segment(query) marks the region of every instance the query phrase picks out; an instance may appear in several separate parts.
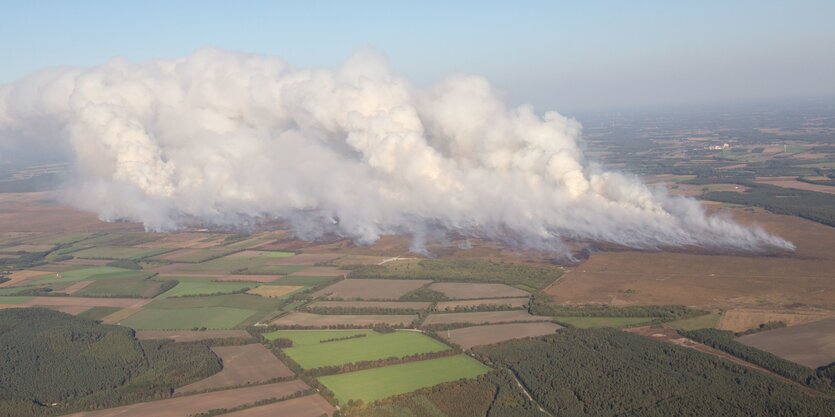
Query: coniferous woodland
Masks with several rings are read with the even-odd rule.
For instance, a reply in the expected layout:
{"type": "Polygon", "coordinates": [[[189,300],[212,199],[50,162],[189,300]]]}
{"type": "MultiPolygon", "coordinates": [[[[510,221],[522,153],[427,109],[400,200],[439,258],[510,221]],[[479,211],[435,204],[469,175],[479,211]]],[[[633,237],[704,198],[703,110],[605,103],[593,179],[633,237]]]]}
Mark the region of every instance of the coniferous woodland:
{"type": "Polygon", "coordinates": [[[700,329],[681,333],[686,337],[723,351],[746,361],[764,368],[790,379],[819,390],[835,393],[835,375],[830,368],[835,369],[835,364],[820,368],[816,371],[761,350],[746,345],[734,340],[735,334],[731,332],[714,329],[700,329]]]}
{"type": "Polygon", "coordinates": [[[658,342],[636,335],[612,329],[565,329],[557,334],[540,338],[516,341],[475,349],[475,354],[493,367],[510,369],[530,392],[534,400],[554,415],[567,416],[755,416],[829,416],[835,408],[835,399],[825,396],[810,396],[799,387],[764,374],[694,350],[658,342]]]}
{"type": "Polygon", "coordinates": [[[97,322],[46,309],[36,308],[0,309],[0,361],[2,368],[0,375],[0,416],[9,417],[52,416],[88,409],[111,407],[128,403],[165,398],[172,395],[174,388],[202,379],[221,370],[221,361],[204,343],[175,343],[158,340],[137,340],[132,329],[97,322]]]}

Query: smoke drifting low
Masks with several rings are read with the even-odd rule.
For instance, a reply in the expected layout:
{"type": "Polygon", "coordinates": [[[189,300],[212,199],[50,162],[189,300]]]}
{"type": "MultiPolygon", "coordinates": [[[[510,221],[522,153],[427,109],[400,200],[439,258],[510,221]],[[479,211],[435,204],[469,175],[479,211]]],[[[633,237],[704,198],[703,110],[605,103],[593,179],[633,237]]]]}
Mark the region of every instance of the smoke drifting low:
{"type": "Polygon", "coordinates": [[[451,232],[464,236],[513,241],[524,246],[563,252],[566,238],[605,241],[636,248],[692,246],[756,251],[773,247],[791,249],[794,245],[757,228],[744,228],[728,220],[707,215],[698,202],[648,188],[634,177],[607,171],[586,160],[579,146],[581,124],[552,111],[538,116],[530,106],[507,108],[483,77],[455,75],[427,89],[417,89],[391,71],[385,58],[370,50],[359,51],[336,71],[295,69],[278,58],[207,49],[179,59],[137,63],[117,58],[99,67],[46,70],[0,88],[0,151],[38,147],[65,150],[75,166],[68,195],[74,205],[98,213],[102,219],[140,221],[150,230],[171,230],[187,225],[242,226],[261,218],[287,218],[301,237],[311,239],[329,232],[369,244],[383,234],[412,234],[414,250],[420,251],[425,240],[451,232]]]}

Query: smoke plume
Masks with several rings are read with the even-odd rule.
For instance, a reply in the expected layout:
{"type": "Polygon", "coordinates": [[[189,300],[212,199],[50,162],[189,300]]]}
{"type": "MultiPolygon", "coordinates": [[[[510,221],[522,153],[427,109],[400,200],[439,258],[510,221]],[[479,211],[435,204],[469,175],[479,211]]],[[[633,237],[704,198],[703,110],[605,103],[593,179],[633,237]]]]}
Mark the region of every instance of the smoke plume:
{"type": "Polygon", "coordinates": [[[420,251],[425,240],[451,232],[464,236],[513,241],[524,246],[565,252],[565,239],[605,241],[636,248],[692,246],[749,250],[794,246],[757,228],[745,228],[726,219],[707,215],[698,202],[649,188],[632,176],[604,170],[584,157],[580,147],[581,124],[552,111],[538,116],[530,106],[507,108],[483,77],[456,75],[426,89],[415,88],[391,70],[386,59],[372,50],[358,51],[337,70],[296,69],[278,58],[205,49],[184,58],[138,63],[116,58],[99,67],[45,70],[0,88],[0,152],[39,148],[63,151],[74,164],[68,196],[75,206],[98,213],[102,219],[139,221],[149,230],[171,230],[188,225],[242,226],[261,219],[286,218],[301,237],[311,239],[329,232],[370,244],[383,234],[410,234],[414,239],[413,250],[420,251]]]}

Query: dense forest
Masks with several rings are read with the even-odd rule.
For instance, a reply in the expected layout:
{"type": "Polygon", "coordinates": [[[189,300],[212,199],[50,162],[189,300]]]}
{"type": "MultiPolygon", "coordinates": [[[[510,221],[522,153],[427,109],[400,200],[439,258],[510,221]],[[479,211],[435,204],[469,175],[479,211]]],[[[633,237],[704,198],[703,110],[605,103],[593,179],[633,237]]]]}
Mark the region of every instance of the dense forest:
{"type": "Polygon", "coordinates": [[[791,189],[749,182],[739,182],[750,188],[742,193],[730,191],[710,192],[703,195],[704,199],[712,200],[721,202],[761,207],[772,212],[779,214],[794,215],[831,226],[835,226],[835,195],[795,189],[791,189]]]}
{"type": "Polygon", "coordinates": [[[475,349],[474,353],[491,366],[512,370],[538,403],[554,414],[562,416],[755,416],[829,416],[835,407],[835,399],[808,396],[797,387],[760,373],[694,350],[657,342],[640,336],[611,329],[565,329],[557,334],[541,338],[521,340],[475,349]]]}
{"type": "Polygon", "coordinates": [[[546,416],[523,393],[518,387],[509,371],[495,371],[475,379],[456,381],[389,398],[367,405],[360,403],[352,403],[336,413],[334,417],[499,417],[541,417],[546,416]]]}
{"type": "Polygon", "coordinates": [[[220,371],[222,364],[205,344],[154,340],[138,341],[131,329],[110,325],[41,308],[0,309],[0,361],[2,368],[0,375],[0,416],[12,417],[42,416],[63,414],[84,409],[101,408],[170,396],[175,388],[201,379],[220,371]]]}
{"type": "Polygon", "coordinates": [[[735,340],[735,333],[714,329],[700,329],[681,333],[686,337],[723,351],[751,363],[762,367],[785,377],[823,391],[835,392],[835,376],[831,372],[827,372],[825,368],[815,371],[767,352],[748,346],[735,340]]]}
{"type": "Polygon", "coordinates": [[[430,279],[436,281],[460,281],[494,283],[503,283],[531,291],[544,288],[550,284],[561,275],[561,271],[555,268],[535,266],[513,263],[496,262],[477,260],[448,260],[424,260],[414,263],[399,263],[358,267],[352,271],[351,277],[362,278],[430,279]]]}

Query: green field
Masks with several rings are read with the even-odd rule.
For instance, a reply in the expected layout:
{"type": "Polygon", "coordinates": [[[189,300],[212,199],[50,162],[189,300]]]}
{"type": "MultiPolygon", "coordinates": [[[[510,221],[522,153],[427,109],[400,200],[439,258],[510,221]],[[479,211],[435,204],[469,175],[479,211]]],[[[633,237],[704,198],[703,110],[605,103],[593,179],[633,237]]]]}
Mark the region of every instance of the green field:
{"type": "Polygon", "coordinates": [[[151,275],[150,273],[134,270],[105,266],[99,266],[97,267],[87,267],[60,272],[52,274],[46,274],[33,283],[36,284],[43,284],[71,282],[85,280],[94,280],[105,279],[147,277],[151,275]]]}
{"type": "Polygon", "coordinates": [[[445,351],[451,348],[439,341],[418,332],[404,331],[383,334],[372,331],[350,333],[346,332],[341,332],[322,337],[323,333],[317,332],[314,336],[304,335],[305,331],[279,331],[277,337],[286,337],[294,341],[294,346],[282,350],[303,368],[308,369],[384,359],[394,357],[400,358],[417,354],[445,351]],[[365,337],[322,343],[318,340],[333,338],[344,337],[364,332],[365,337]],[[302,332],[302,337],[294,339],[293,333],[302,332]]]}
{"type": "Polygon", "coordinates": [[[147,248],[123,246],[98,246],[71,253],[74,257],[92,259],[128,259],[135,260],[154,256],[174,250],[167,248],[147,248]]]}
{"type": "Polygon", "coordinates": [[[140,277],[132,278],[97,280],[74,294],[76,296],[101,297],[135,297],[150,298],[158,294],[161,286],[161,282],[140,277]]]}
{"type": "Polygon", "coordinates": [[[77,316],[80,317],[85,318],[93,320],[99,320],[122,309],[118,307],[93,307],[81,313],[77,316]]]}
{"type": "Polygon", "coordinates": [[[33,297],[23,296],[0,296],[0,304],[19,304],[27,301],[31,299],[33,297]]]}
{"type": "Polygon", "coordinates": [[[251,288],[256,285],[248,283],[224,282],[217,282],[205,281],[181,281],[173,288],[160,295],[159,298],[165,298],[187,296],[232,293],[240,291],[246,288],[251,288]]]}
{"type": "Polygon", "coordinates": [[[139,330],[188,330],[194,328],[205,327],[209,329],[230,329],[235,327],[251,316],[255,314],[255,310],[224,307],[205,307],[201,308],[179,309],[144,309],[124,320],[119,324],[139,330]]]}
{"type": "Polygon", "coordinates": [[[260,251],[249,256],[243,256],[240,254],[229,255],[209,260],[205,262],[187,265],[178,270],[178,272],[188,273],[197,272],[230,273],[237,271],[246,271],[250,273],[279,274],[288,274],[305,268],[305,267],[290,265],[267,265],[272,260],[278,258],[284,258],[294,256],[294,254],[287,252],[274,252],[260,251]]]}
{"type": "Polygon", "coordinates": [[[336,398],[343,404],[350,400],[360,400],[368,402],[455,380],[475,377],[486,373],[491,369],[467,355],[457,355],[437,359],[413,362],[359,371],[326,376],[318,378],[321,383],[330,390],[334,392],[336,398]]]}
{"type": "Polygon", "coordinates": [[[567,324],[577,328],[586,328],[609,327],[617,328],[649,322],[657,318],[654,317],[584,317],[580,316],[576,317],[572,316],[558,316],[553,318],[559,323],[567,324]]]}
{"type": "Polygon", "coordinates": [[[167,298],[158,298],[146,306],[146,309],[183,311],[189,309],[197,309],[218,307],[227,308],[235,310],[250,310],[256,312],[237,325],[239,327],[244,327],[255,323],[268,314],[276,310],[282,304],[281,300],[268,298],[255,295],[245,294],[229,294],[227,295],[183,297],[167,298]]]}

